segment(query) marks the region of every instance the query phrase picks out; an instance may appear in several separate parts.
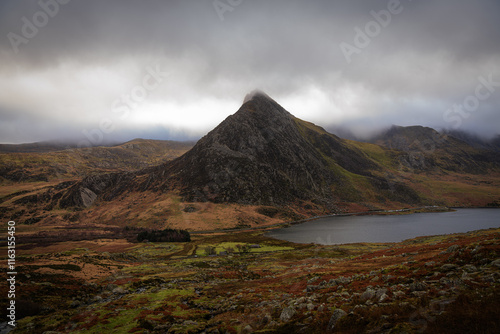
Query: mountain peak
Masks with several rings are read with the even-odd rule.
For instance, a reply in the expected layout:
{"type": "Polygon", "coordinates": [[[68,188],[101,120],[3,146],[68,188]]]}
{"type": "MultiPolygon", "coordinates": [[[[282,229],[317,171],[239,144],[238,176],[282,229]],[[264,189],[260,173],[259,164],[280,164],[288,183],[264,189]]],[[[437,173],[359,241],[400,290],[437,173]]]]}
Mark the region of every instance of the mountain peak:
{"type": "Polygon", "coordinates": [[[241,121],[240,117],[246,119],[249,117],[255,120],[256,123],[259,123],[259,126],[264,127],[276,126],[281,127],[284,121],[286,123],[292,123],[294,117],[277,102],[261,90],[255,90],[246,95],[243,103],[238,111],[232,116],[234,116],[241,121]]]}
{"type": "Polygon", "coordinates": [[[256,97],[263,97],[269,99],[271,99],[267,94],[262,91],[258,89],[256,89],[247,94],[246,95],[243,101],[243,104],[251,100],[256,97]]]}

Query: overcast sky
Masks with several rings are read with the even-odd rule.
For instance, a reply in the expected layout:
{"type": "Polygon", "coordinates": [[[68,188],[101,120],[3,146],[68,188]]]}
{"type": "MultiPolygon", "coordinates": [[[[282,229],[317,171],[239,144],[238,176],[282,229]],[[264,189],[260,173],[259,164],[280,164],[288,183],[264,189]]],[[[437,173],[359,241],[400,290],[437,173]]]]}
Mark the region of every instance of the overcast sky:
{"type": "Polygon", "coordinates": [[[0,8],[0,143],[18,143],[63,138],[87,139],[95,144],[106,141],[127,140],[136,137],[166,139],[198,139],[238,109],[247,93],[256,88],[263,90],[294,115],[329,129],[344,125],[359,135],[367,135],[372,129],[393,125],[418,125],[472,131],[486,137],[500,134],[500,0],[391,1],[277,0],[177,0],[152,1],[48,0],[35,1],[1,0],[0,8]]]}

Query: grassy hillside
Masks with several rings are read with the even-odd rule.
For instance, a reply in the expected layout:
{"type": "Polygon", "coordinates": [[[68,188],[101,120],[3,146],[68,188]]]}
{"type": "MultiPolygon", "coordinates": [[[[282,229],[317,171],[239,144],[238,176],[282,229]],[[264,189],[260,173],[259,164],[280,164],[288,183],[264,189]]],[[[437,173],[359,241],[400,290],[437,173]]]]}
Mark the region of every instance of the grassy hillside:
{"type": "Polygon", "coordinates": [[[0,184],[6,184],[24,182],[50,181],[82,177],[90,173],[117,171],[131,171],[158,164],[171,160],[183,154],[195,144],[188,142],[182,142],[136,139],[125,143],[110,147],[103,146],[84,148],[75,148],[56,151],[0,153],[0,184]]]}

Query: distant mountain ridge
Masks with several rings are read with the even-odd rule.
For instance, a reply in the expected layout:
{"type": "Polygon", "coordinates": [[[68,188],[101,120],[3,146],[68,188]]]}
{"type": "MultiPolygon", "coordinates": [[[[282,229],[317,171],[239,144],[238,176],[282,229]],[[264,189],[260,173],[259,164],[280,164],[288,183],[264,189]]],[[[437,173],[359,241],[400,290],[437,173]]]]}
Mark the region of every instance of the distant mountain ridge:
{"type": "Polygon", "coordinates": [[[50,181],[56,179],[61,179],[79,177],[98,172],[123,171],[131,171],[159,164],[165,161],[174,159],[189,150],[195,144],[191,142],[182,142],[140,139],[135,139],[124,143],[111,146],[99,146],[83,148],[77,148],[62,143],[45,143],[47,142],[4,146],[4,152],[0,151],[0,181],[19,182],[50,181]]]}
{"type": "Polygon", "coordinates": [[[484,173],[490,168],[498,167],[500,163],[500,158],[491,146],[481,146],[477,145],[473,146],[467,142],[460,139],[453,133],[440,133],[432,128],[420,126],[410,126],[406,127],[398,126],[392,126],[391,128],[371,140],[371,142],[388,148],[406,152],[412,152],[413,157],[425,156],[425,162],[413,161],[414,167],[424,171],[441,170],[460,171],[470,173],[484,173]]]}

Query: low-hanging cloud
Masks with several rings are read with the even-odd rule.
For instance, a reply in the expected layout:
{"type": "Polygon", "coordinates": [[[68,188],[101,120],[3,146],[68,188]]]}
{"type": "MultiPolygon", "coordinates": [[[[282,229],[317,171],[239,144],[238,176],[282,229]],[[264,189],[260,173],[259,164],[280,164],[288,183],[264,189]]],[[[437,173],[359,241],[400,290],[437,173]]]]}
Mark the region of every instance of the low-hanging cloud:
{"type": "Polygon", "coordinates": [[[6,0],[0,3],[0,142],[22,142],[61,138],[85,139],[84,131],[99,130],[108,142],[135,134],[143,136],[161,138],[161,129],[165,129],[163,138],[192,139],[200,137],[238,108],[247,93],[256,88],[263,90],[295,115],[328,128],[347,126],[360,133],[394,124],[405,125],[419,124],[436,128],[456,127],[490,137],[500,132],[500,67],[500,22],[497,18],[500,3],[494,0],[468,1],[326,1],[247,0],[236,2],[221,1],[235,8],[224,12],[222,21],[211,0],[189,1],[102,1],[52,0],[24,1],[6,0]],[[494,91],[465,117],[456,112],[447,116],[463,117],[459,125],[445,116],[447,111],[474,94],[480,77],[491,78],[494,91]],[[365,33],[370,24],[379,30],[368,31],[369,43],[347,61],[340,45],[344,42],[355,46],[358,31],[365,33]],[[158,68],[166,77],[153,89],[142,89],[149,68],[158,68]],[[136,99],[127,117],[117,112],[115,102],[125,96],[136,99]],[[382,13],[396,7],[402,9],[386,24],[378,23],[373,13],[382,13]],[[38,32],[29,38],[24,37],[26,21],[36,26],[38,32]],[[13,46],[13,33],[27,40],[13,46]],[[112,123],[112,131],[102,126],[103,120],[112,123]],[[44,16],[38,12],[46,13],[47,21],[42,25],[44,16]]]}

